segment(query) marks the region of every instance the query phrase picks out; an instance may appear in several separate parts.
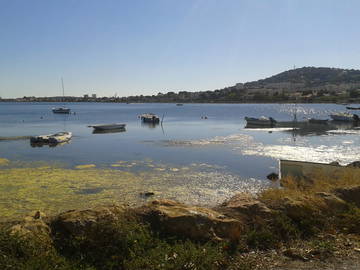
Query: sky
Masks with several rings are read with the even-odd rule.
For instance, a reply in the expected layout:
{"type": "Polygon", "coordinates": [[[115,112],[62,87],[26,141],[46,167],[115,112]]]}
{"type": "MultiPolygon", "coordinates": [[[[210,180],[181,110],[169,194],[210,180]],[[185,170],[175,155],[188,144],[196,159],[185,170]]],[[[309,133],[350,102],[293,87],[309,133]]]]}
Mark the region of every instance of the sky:
{"type": "Polygon", "coordinates": [[[262,79],[295,67],[314,66],[360,69],[360,1],[354,0],[161,0],[0,0],[0,98],[30,96],[57,96],[62,94],[60,77],[64,79],[65,95],[76,96],[95,93],[99,96],[111,96],[148,95],[173,91],[200,91],[220,89],[237,83],[262,79]]]}

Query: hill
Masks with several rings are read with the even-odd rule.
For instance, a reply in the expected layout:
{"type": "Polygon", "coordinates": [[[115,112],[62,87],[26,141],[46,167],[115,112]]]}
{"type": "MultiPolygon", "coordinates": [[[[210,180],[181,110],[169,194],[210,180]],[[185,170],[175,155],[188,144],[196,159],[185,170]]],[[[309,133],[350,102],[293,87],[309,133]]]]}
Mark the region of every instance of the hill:
{"type": "Polygon", "coordinates": [[[303,84],[307,86],[318,86],[325,85],[331,83],[337,84],[340,83],[360,83],[360,70],[352,70],[333,68],[317,67],[305,67],[286,71],[273,76],[266,79],[260,80],[254,83],[248,83],[250,84],[263,83],[261,84],[282,83],[299,83],[303,84]]]}
{"type": "Polygon", "coordinates": [[[119,98],[119,102],[194,102],[219,103],[223,102],[228,103],[267,102],[360,102],[360,70],[319,67],[305,67],[286,71],[267,78],[256,81],[244,83],[239,83],[233,86],[211,91],[191,92],[185,91],[181,91],[177,93],[169,92],[165,94],[161,93],[150,96],[134,96],[119,98]]]}

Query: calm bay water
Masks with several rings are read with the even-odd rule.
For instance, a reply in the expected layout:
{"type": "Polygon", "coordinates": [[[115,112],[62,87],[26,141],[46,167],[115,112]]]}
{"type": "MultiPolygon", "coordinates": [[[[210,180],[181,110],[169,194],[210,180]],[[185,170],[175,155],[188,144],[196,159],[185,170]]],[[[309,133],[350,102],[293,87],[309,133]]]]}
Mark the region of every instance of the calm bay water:
{"type": "MultiPolygon", "coordinates": [[[[345,125],[336,126],[333,130],[312,130],[304,132],[282,129],[263,130],[245,129],[244,116],[259,117],[265,115],[280,120],[292,120],[295,110],[298,120],[313,117],[326,119],[331,112],[345,111],[345,106],[333,104],[188,104],[179,107],[174,104],[118,104],[96,103],[70,103],[66,105],[77,114],[65,115],[56,115],[51,112],[51,108],[60,105],[55,103],[0,103],[0,137],[25,136],[54,133],[65,130],[73,133],[73,138],[70,143],[55,147],[32,147],[28,140],[0,140],[0,157],[15,161],[29,162],[34,161],[58,162],[67,167],[72,168],[77,165],[94,164],[99,168],[120,169],[111,165],[117,162],[126,162],[131,165],[119,168],[136,173],[145,173],[160,164],[168,167],[175,178],[178,174],[178,168],[192,168],[204,172],[203,179],[196,184],[199,191],[202,186],[214,181],[213,190],[226,186],[235,192],[244,189],[253,189],[269,185],[266,175],[271,172],[277,172],[279,158],[298,160],[323,162],[338,161],[344,164],[360,159],[360,130],[356,127],[345,125]],[[117,133],[93,134],[88,125],[115,122],[126,123],[126,131],[117,133]],[[151,126],[142,124],[137,116],[150,111],[164,118],[163,125],[151,126]],[[149,160],[154,165],[144,166],[149,160]],[[200,118],[207,115],[207,119],[200,118]]],[[[173,184],[182,184],[178,178],[173,184]]],[[[191,189],[191,180],[185,187],[191,189]]],[[[211,200],[211,196],[201,202],[211,200]]]]}
{"type": "Polygon", "coordinates": [[[245,129],[244,116],[259,117],[263,115],[270,116],[278,120],[291,120],[295,110],[299,120],[310,117],[327,118],[330,112],[344,111],[344,105],[320,104],[302,104],[298,105],[286,104],[188,104],[179,107],[172,104],[115,104],[93,103],[73,103],[67,104],[76,115],[60,115],[51,113],[51,108],[60,104],[52,103],[0,103],[0,137],[23,136],[54,133],[65,130],[73,132],[74,137],[70,143],[53,148],[45,147],[32,148],[28,140],[10,141],[0,141],[0,156],[13,160],[46,160],[61,161],[70,165],[91,163],[99,165],[103,165],[119,160],[137,160],[150,159],[171,164],[206,163],[228,167],[227,169],[244,177],[252,177],[262,179],[272,168],[277,166],[277,158],[289,158],[301,160],[321,161],[336,160],[345,163],[355,158],[360,146],[358,129],[347,126],[340,127],[340,130],[317,135],[316,131],[302,136],[286,130],[275,130],[271,133],[266,130],[253,130],[245,129]],[[102,134],[93,134],[88,125],[115,122],[126,123],[126,132],[102,134]],[[152,126],[141,123],[137,116],[146,112],[152,112],[164,117],[163,125],[152,126]],[[265,153],[270,149],[278,148],[280,153],[265,153]],[[321,152],[322,156],[316,156],[320,147],[325,148],[321,152]],[[301,152],[309,148],[306,156],[301,152]],[[209,119],[200,119],[206,115],[209,119]]]}

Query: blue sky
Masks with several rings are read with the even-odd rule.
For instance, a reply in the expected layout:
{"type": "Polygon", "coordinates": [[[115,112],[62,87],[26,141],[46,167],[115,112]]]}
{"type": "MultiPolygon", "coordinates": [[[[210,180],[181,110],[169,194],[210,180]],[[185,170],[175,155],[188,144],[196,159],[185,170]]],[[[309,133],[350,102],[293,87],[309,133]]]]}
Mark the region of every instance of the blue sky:
{"type": "Polygon", "coordinates": [[[64,78],[66,95],[80,96],[86,93],[95,93],[101,96],[122,96],[184,90],[189,91],[214,90],[238,83],[260,79],[295,67],[310,66],[322,66],[360,69],[360,1],[354,0],[339,1],[327,0],[138,0],[0,0],[0,97],[43,96],[61,95],[60,77],[64,78]]]}

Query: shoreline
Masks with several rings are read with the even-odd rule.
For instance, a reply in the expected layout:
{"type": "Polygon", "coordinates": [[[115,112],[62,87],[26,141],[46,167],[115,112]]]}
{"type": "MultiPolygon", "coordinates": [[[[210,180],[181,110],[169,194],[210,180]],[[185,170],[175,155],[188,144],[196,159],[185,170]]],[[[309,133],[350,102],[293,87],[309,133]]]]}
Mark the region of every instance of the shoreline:
{"type": "MultiPolygon", "coordinates": [[[[223,257],[223,263],[232,269],[237,265],[249,267],[239,269],[325,269],[333,265],[338,265],[339,269],[351,269],[344,266],[360,266],[360,233],[358,225],[360,214],[360,182],[354,177],[341,182],[330,181],[330,185],[324,186],[329,181],[319,178],[312,185],[296,182],[292,179],[286,179],[283,190],[274,189],[265,191],[257,196],[241,193],[212,208],[193,206],[166,199],[154,200],[138,207],[130,207],[119,205],[98,206],[81,210],[71,210],[49,217],[39,211],[35,211],[20,221],[10,223],[8,227],[13,234],[31,240],[40,237],[43,245],[56,250],[60,248],[67,250],[71,247],[70,243],[79,237],[85,240],[85,243],[98,245],[106,240],[107,249],[111,249],[118,236],[106,239],[106,230],[116,234],[119,224],[125,234],[132,232],[134,228],[142,227],[155,237],[152,241],[164,241],[171,247],[175,243],[166,239],[176,239],[181,246],[186,243],[197,246],[210,245],[206,249],[215,248],[223,257]],[[301,185],[294,188],[295,183],[301,185]]],[[[83,251],[75,249],[71,252],[84,253],[83,262],[94,264],[95,268],[99,261],[104,259],[114,261],[104,255],[98,254],[94,262],[87,257],[87,247],[83,251]]],[[[209,254],[202,258],[212,260],[209,254]]],[[[62,256],[69,258],[65,251],[62,256]]],[[[179,256],[183,256],[180,251],[179,256]]]]}
{"type": "MultiPolygon", "coordinates": [[[[216,104],[334,104],[346,106],[352,104],[359,104],[360,102],[358,101],[341,100],[334,102],[323,101],[323,102],[317,100],[311,102],[307,102],[295,100],[285,100],[283,101],[270,101],[266,102],[262,101],[237,102],[219,102],[215,101],[211,102],[198,102],[200,101],[192,102],[181,101],[161,102],[152,101],[150,102],[127,102],[105,101],[66,101],[66,103],[102,103],[107,104],[105,103],[116,104],[124,104],[128,105],[135,104],[173,104],[175,105],[180,103],[183,104],[209,104],[207,105],[216,104]]],[[[24,101],[8,100],[2,99],[0,102],[7,103],[63,103],[60,101],[24,101]]]]}

